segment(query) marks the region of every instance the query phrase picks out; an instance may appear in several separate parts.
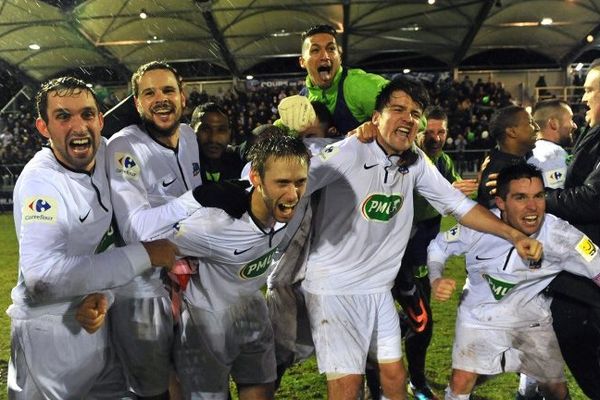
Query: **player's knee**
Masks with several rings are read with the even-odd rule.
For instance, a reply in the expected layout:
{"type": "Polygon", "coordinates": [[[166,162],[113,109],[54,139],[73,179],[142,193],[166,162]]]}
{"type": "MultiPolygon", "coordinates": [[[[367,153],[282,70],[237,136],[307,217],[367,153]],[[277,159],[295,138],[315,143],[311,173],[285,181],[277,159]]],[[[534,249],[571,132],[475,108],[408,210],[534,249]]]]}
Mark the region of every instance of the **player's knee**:
{"type": "Polygon", "coordinates": [[[444,400],[469,400],[470,398],[470,393],[466,394],[456,394],[452,391],[450,387],[447,387],[445,391],[445,395],[444,400]]]}

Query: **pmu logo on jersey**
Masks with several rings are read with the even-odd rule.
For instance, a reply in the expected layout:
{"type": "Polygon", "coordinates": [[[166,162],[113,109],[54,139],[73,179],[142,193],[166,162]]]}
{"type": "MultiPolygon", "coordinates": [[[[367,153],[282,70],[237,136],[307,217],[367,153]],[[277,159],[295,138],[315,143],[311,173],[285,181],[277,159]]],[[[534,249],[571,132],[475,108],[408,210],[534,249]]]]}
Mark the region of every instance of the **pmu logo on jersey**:
{"type": "Polygon", "coordinates": [[[516,284],[498,279],[491,276],[487,274],[482,274],[483,278],[487,281],[494,297],[498,301],[502,299],[516,284]]]}
{"type": "Polygon", "coordinates": [[[249,279],[257,277],[263,275],[267,271],[271,264],[274,252],[275,252],[276,248],[274,248],[267,253],[255,260],[254,260],[247,264],[240,270],[239,275],[242,279],[249,279]]]}
{"type": "Polygon", "coordinates": [[[121,153],[117,152],[115,154],[116,172],[121,174],[125,177],[137,179],[139,175],[140,171],[139,163],[137,161],[132,155],[125,153],[121,153]]]}
{"type": "Polygon", "coordinates": [[[116,239],[115,230],[111,222],[111,224],[103,236],[100,242],[96,248],[95,253],[98,254],[103,252],[114,247],[115,247],[116,239]]]}
{"type": "Polygon", "coordinates": [[[403,203],[403,197],[400,195],[389,195],[378,193],[372,194],[363,201],[361,209],[362,214],[365,219],[374,221],[387,222],[395,216],[401,208],[403,203]]]}
{"type": "Polygon", "coordinates": [[[597,247],[585,234],[577,244],[576,247],[577,252],[588,262],[591,262],[596,256],[598,252],[597,247]]]}
{"type": "Polygon", "coordinates": [[[55,223],[57,218],[57,201],[50,197],[28,197],[25,201],[22,211],[22,219],[23,223],[39,222],[46,223],[55,223]]]}

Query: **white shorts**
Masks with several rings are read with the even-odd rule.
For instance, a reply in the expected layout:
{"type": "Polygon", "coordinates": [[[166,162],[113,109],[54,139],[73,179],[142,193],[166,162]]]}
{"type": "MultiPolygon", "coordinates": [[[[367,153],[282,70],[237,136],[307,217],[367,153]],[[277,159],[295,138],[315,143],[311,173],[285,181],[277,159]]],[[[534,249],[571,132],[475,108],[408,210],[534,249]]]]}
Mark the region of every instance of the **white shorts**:
{"type": "Polygon", "coordinates": [[[174,334],[173,319],[170,302],[167,297],[144,298],[123,298],[117,296],[114,303],[109,312],[112,328],[112,337],[117,353],[123,364],[126,379],[130,390],[139,396],[146,397],[154,396],[168,391],[170,374],[173,370],[172,359],[172,350],[174,334]]]}
{"type": "Polygon", "coordinates": [[[84,331],[72,315],[59,316],[47,315],[42,317],[25,320],[13,319],[11,329],[11,355],[8,374],[8,391],[10,399],[19,400],[56,399],[116,399],[131,398],[128,393],[121,366],[118,362],[113,350],[109,347],[108,328],[106,324],[92,335],[84,331]]]}
{"type": "Polygon", "coordinates": [[[398,316],[391,292],[360,295],[319,295],[305,292],[305,296],[317,358],[320,373],[339,374],[364,374],[368,355],[379,363],[400,360],[402,356],[401,343],[401,334],[398,316]]]}
{"type": "Polygon", "coordinates": [[[475,328],[457,323],[452,358],[452,368],[484,375],[492,375],[507,372],[521,372],[543,383],[565,382],[564,364],[556,337],[551,324],[536,327],[505,329],[475,328]]]}
{"type": "Polygon", "coordinates": [[[237,384],[262,384],[274,382],[276,378],[276,367],[273,334],[265,301],[261,292],[254,295],[246,297],[230,308],[213,312],[194,307],[184,302],[181,320],[181,332],[175,343],[175,365],[185,398],[202,399],[227,399],[229,388],[229,374],[237,384]]]}

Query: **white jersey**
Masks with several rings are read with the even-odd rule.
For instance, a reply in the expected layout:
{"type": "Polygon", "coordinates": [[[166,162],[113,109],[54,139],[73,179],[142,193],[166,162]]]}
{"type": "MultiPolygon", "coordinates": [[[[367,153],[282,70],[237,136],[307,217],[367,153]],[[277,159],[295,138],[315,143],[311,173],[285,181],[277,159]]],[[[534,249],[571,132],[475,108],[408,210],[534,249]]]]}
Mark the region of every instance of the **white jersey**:
{"type": "Polygon", "coordinates": [[[528,163],[536,166],[542,170],[544,183],[545,186],[553,189],[559,188],[563,188],[565,180],[567,168],[567,161],[568,153],[559,145],[553,142],[539,138],[536,142],[532,157],[527,160],[528,163]]]}
{"type": "Polygon", "coordinates": [[[92,173],[74,172],[59,163],[49,148],[42,149],[25,166],[14,188],[14,217],[17,237],[19,241],[19,268],[18,283],[12,292],[13,305],[7,311],[12,318],[26,318],[32,316],[49,314],[60,315],[66,312],[73,312],[85,295],[124,285],[135,276],[151,268],[149,257],[141,244],[118,248],[111,248],[114,241],[111,223],[113,215],[108,180],[104,169],[105,143],[103,138],[96,156],[96,165],[92,173]]]}
{"type": "Polygon", "coordinates": [[[442,214],[452,213],[458,220],[474,206],[474,202],[452,187],[420,149],[418,159],[411,167],[397,168],[398,156],[394,155],[388,157],[376,141],[366,144],[360,143],[356,137],[351,137],[326,147],[319,155],[311,160],[308,183],[310,192],[323,188],[319,204],[313,218],[314,233],[308,258],[306,276],[302,286],[313,294],[355,294],[378,293],[390,290],[399,268],[411,230],[413,215],[413,190],[417,190],[442,214]]]}
{"type": "MultiPolygon", "coordinates": [[[[459,319],[462,324],[479,328],[490,327],[504,329],[519,328],[551,323],[550,298],[539,294],[561,270],[592,278],[600,285],[600,259],[597,246],[581,232],[563,220],[546,213],[542,227],[535,237],[544,247],[543,259],[538,267],[530,266],[530,262],[521,258],[510,242],[493,235],[483,233],[458,225],[446,232],[440,233],[430,244],[428,250],[428,265],[433,279],[438,276],[441,268],[449,256],[462,254],[466,256],[467,277],[459,309],[459,319]]],[[[497,209],[492,212],[500,213],[497,209]]]]}
{"type": "MultiPolygon", "coordinates": [[[[112,193],[112,198],[117,224],[126,243],[148,240],[160,232],[165,232],[176,223],[190,215],[201,206],[193,199],[192,190],[202,183],[200,170],[198,145],[195,133],[188,125],[180,124],[179,129],[179,141],[177,149],[170,148],[153,139],[149,134],[136,125],[130,125],[111,137],[108,143],[107,158],[107,167],[112,193]]],[[[160,272],[155,271],[137,278],[127,287],[119,291],[121,295],[133,297],[150,297],[167,295],[158,277],[160,272]]]]}
{"type": "Polygon", "coordinates": [[[237,303],[239,299],[257,292],[265,283],[271,268],[273,255],[278,245],[284,237],[286,224],[276,223],[272,229],[262,230],[247,211],[240,219],[235,219],[227,215],[223,210],[215,208],[202,208],[186,219],[180,222],[168,238],[176,244],[183,255],[199,258],[198,274],[193,276],[183,295],[191,305],[198,308],[217,311],[237,303]]]}

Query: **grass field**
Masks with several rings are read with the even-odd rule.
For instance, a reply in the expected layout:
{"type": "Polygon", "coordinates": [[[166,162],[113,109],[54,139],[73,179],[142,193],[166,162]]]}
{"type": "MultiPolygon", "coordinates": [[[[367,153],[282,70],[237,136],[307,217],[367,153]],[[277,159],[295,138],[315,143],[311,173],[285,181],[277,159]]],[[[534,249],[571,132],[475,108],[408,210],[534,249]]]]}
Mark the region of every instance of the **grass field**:
{"type": "MultiPolygon", "coordinates": [[[[445,303],[433,301],[434,329],[433,339],[427,355],[427,375],[434,390],[441,394],[447,383],[451,369],[451,351],[453,336],[455,312],[459,293],[456,293],[452,300],[445,303]]],[[[315,360],[313,358],[290,369],[283,380],[281,388],[277,395],[278,399],[300,400],[319,399],[325,398],[325,379],[317,373],[315,360]]],[[[10,303],[10,291],[16,282],[17,272],[17,246],[11,214],[0,214],[0,308],[5,311],[10,303]]],[[[477,388],[471,398],[482,400],[506,400],[513,399],[518,382],[517,374],[505,374],[502,376],[494,378],[477,388]]],[[[4,312],[0,312],[0,400],[6,399],[6,367],[10,352],[10,321],[4,312]]],[[[461,258],[452,259],[446,270],[448,275],[460,280],[464,280],[464,262],[461,258]]],[[[569,375],[569,385],[572,399],[577,400],[586,399],[569,375]]],[[[445,218],[444,223],[446,228],[454,222],[445,218]]]]}

